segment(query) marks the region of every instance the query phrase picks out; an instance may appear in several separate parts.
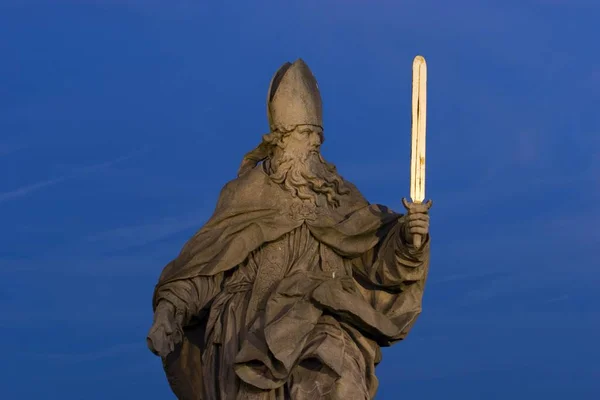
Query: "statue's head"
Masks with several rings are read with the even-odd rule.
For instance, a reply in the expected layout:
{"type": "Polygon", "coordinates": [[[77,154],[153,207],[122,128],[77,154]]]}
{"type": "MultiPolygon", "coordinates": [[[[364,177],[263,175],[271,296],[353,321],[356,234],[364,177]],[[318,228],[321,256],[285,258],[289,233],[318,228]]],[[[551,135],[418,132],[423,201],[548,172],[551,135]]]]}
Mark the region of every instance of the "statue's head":
{"type": "Polygon", "coordinates": [[[301,58],[292,64],[288,62],[281,66],[272,78],[267,95],[267,116],[271,131],[291,131],[294,127],[302,125],[311,126],[322,130],[322,103],[317,81],[308,66],[301,58]]]}
{"type": "Polygon", "coordinates": [[[252,168],[262,161],[272,180],[281,185],[294,196],[315,203],[319,195],[323,195],[329,204],[335,206],[339,204],[339,196],[348,193],[343,184],[343,180],[337,173],[335,166],[325,161],[320,152],[320,147],[324,140],[322,122],[322,103],[316,80],[305,62],[300,59],[293,63],[286,63],[276,72],[271,81],[267,99],[267,113],[271,132],[263,137],[261,145],[246,155],[240,169],[240,174],[252,168]]]}
{"type": "Polygon", "coordinates": [[[285,155],[297,158],[305,158],[310,152],[318,151],[323,141],[322,112],[322,103],[317,81],[308,66],[301,58],[293,63],[285,62],[272,77],[267,95],[267,115],[270,129],[273,134],[273,151],[270,155],[272,160],[280,158],[285,155]]]}
{"type": "Polygon", "coordinates": [[[338,174],[335,166],[327,162],[320,152],[321,138],[321,132],[311,127],[304,125],[299,125],[292,130],[283,134],[275,132],[265,136],[263,142],[269,147],[268,156],[265,160],[264,167],[272,180],[296,197],[316,205],[319,196],[322,195],[331,206],[335,207],[339,206],[339,196],[348,193],[344,185],[343,180],[338,174]]]}

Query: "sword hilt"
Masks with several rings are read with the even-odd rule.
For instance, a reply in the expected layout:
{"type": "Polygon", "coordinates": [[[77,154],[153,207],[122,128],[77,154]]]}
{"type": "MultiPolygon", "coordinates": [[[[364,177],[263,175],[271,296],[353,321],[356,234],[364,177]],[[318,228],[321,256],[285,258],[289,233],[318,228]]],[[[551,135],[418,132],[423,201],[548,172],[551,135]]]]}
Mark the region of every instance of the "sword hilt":
{"type": "MultiPolygon", "coordinates": [[[[403,205],[407,211],[407,212],[414,208],[415,205],[419,204],[419,205],[424,203],[418,202],[411,202],[410,204],[406,198],[402,198],[402,201],[403,205]]],[[[420,234],[413,234],[413,246],[417,249],[421,247],[422,243],[422,238],[420,234]]],[[[432,205],[432,200],[428,200],[424,205],[426,206],[426,210],[430,209],[432,205]]]]}

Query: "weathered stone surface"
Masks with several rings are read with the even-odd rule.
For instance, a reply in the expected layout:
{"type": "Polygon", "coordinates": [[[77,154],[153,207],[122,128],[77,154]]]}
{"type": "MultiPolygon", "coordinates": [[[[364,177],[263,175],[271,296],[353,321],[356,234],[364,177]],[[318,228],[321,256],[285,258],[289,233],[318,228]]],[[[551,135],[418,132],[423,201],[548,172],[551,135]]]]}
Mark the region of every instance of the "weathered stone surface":
{"type": "Polygon", "coordinates": [[[244,157],[237,178],[226,184],[221,193],[213,216],[185,245],[178,257],[164,268],[154,292],[154,321],[147,338],[149,348],[161,358],[172,389],[179,399],[228,400],[251,399],[372,399],[378,389],[375,368],[381,358],[380,348],[404,339],[421,311],[421,302],[427,273],[430,247],[428,205],[411,203],[405,216],[381,206],[368,203],[354,186],[339,175],[333,165],[324,160],[320,152],[323,136],[321,100],[316,80],[304,62],[299,60],[285,65],[275,74],[269,89],[267,104],[271,132],[264,136],[260,145],[244,157]],[[419,236],[421,246],[413,246],[414,236],[419,236]]]}

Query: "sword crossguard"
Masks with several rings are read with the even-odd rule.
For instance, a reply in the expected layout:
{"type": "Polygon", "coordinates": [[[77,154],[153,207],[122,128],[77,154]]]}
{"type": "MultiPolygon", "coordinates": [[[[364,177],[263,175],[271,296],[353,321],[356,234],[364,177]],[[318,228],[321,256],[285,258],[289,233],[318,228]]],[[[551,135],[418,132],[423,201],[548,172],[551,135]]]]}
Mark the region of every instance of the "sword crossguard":
{"type": "MultiPolygon", "coordinates": [[[[424,205],[426,210],[430,209],[433,203],[432,200],[428,200],[428,201],[424,203],[418,202],[409,202],[406,198],[402,198],[402,203],[406,210],[409,212],[414,209],[417,205],[423,206],[424,205]]],[[[422,238],[420,234],[414,234],[413,237],[413,244],[415,248],[420,248],[422,244],[422,238]]]]}

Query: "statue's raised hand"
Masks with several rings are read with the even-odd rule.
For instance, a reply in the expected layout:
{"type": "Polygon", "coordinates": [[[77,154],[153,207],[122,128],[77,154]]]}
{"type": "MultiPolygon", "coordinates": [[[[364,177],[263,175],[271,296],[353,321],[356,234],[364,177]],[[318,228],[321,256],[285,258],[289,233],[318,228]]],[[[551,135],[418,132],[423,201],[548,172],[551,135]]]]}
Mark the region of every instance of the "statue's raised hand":
{"type": "Polygon", "coordinates": [[[160,302],[154,314],[154,321],[146,340],[149,348],[154,354],[165,358],[173,351],[175,347],[182,339],[182,332],[181,328],[177,323],[175,317],[175,309],[169,302],[160,302]]]}
{"type": "Polygon", "coordinates": [[[430,200],[425,203],[408,203],[407,199],[402,199],[403,204],[407,211],[406,218],[406,227],[405,234],[408,241],[416,247],[418,248],[422,245],[422,240],[429,234],[429,222],[430,218],[428,214],[433,202],[430,200]]]}

